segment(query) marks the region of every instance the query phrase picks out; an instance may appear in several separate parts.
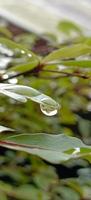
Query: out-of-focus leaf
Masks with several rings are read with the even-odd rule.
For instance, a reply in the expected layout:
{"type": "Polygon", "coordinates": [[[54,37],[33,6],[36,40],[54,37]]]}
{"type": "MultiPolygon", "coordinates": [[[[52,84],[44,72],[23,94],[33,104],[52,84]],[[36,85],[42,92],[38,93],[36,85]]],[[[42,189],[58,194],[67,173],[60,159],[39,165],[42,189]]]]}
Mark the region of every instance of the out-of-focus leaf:
{"type": "Polygon", "coordinates": [[[8,48],[14,51],[17,50],[19,51],[19,49],[22,54],[21,50],[22,51],[24,51],[23,54],[30,54],[32,57],[32,55],[36,57],[37,57],[34,53],[29,50],[22,45],[15,42],[9,39],[8,39],[1,37],[0,38],[0,44],[3,45],[7,46],[8,48]]]}
{"type": "Polygon", "coordinates": [[[4,138],[4,140],[0,142],[0,145],[3,146],[13,149],[20,150],[36,155],[50,162],[54,163],[58,163],[69,160],[69,159],[74,158],[72,159],[76,158],[76,153],[78,157],[79,156],[78,154],[81,150],[83,148],[85,153],[85,149],[88,149],[88,153],[89,151],[91,154],[91,146],[86,145],[79,139],[73,137],[67,136],[63,134],[59,135],[54,135],[44,134],[40,133],[42,134],[20,134],[22,135],[11,136],[4,138]],[[68,153],[65,152],[70,151],[68,150],[73,149],[68,153]]]}
{"type": "MultiPolygon", "coordinates": [[[[26,61],[24,65],[24,63],[22,64],[18,64],[12,67],[7,70],[7,73],[10,72],[8,73],[13,72],[20,72],[18,73],[26,72],[32,69],[38,65],[39,64],[39,60],[37,56],[38,55],[36,55],[31,51],[26,48],[22,45],[17,43],[5,38],[0,38],[0,44],[4,46],[4,48],[6,47],[13,51],[14,53],[17,52],[19,52],[17,53],[21,55],[19,56],[23,55],[21,56],[25,57],[25,61],[26,61]]],[[[16,56],[17,58],[17,55],[16,56]]],[[[22,63],[22,60],[21,61],[22,63]]]]}
{"type": "Polygon", "coordinates": [[[89,120],[85,120],[81,118],[80,119],[78,124],[79,128],[79,129],[81,133],[82,136],[89,145],[90,140],[89,142],[90,139],[91,131],[91,122],[89,120]]]}
{"type": "Polygon", "coordinates": [[[43,38],[47,40],[51,43],[53,44],[57,44],[57,38],[55,34],[47,32],[46,31],[43,35],[43,38]]]}
{"type": "Polygon", "coordinates": [[[91,60],[78,60],[80,61],[76,60],[73,60],[69,61],[61,61],[60,64],[63,64],[65,66],[78,67],[90,68],[91,66],[91,60]]]}
{"type": "Polygon", "coordinates": [[[43,190],[40,190],[37,188],[33,186],[31,186],[27,184],[28,185],[24,185],[22,186],[17,188],[15,192],[15,196],[20,199],[25,200],[26,199],[27,200],[31,200],[29,199],[34,200],[36,199],[37,200],[48,200],[49,199],[47,194],[44,194],[46,193],[41,191],[43,190]]]}
{"type": "Polygon", "coordinates": [[[74,44],[76,45],[67,46],[65,47],[54,51],[45,57],[42,61],[44,63],[52,62],[55,61],[69,58],[73,58],[83,55],[90,54],[91,52],[91,47],[85,44],[74,44]]]}
{"type": "Polygon", "coordinates": [[[66,199],[70,200],[74,200],[72,199],[76,200],[80,200],[80,195],[74,190],[72,190],[72,189],[65,186],[62,186],[57,188],[57,193],[61,195],[59,196],[61,196],[63,200],[68,200],[66,199]]]}
{"type": "Polygon", "coordinates": [[[71,21],[64,20],[59,22],[57,28],[58,26],[58,30],[65,34],[65,35],[70,36],[71,33],[78,33],[76,34],[82,35],[82,32],[79,26],[78,25],[71,21]]]}
{"type": "Polygon", "coordinates": [[[22,34],[15,37],[15,41],[20,43],[30,49],[31,45],[32,47],[33,45],[37,38],[37,37],[38,36],[33,33],[22,33],[22,34]]]}
{"type": "Polygon", "coordinates": [[[11,72],[15,73],[17,72],[18,73],[24,73],[29,71],[35,67],[39,64],[39,61],[37,60],[34,59],[36,58],[32,58],[30,62],[29,60],[28,64],[27,62],[24,64],[19,64],[12,67],[8,69],[6,74],[9,74],[10,76],[10,72],[13,73],[11,72]]]}
{"type": "Polygon", "coordinates": [[[1,200],[8,200],[7,197],[4,192],[0,191],[0,196],[1,200]]]}
{"type": "Polygon", "coordinates": [[[5,27],[1,26],[0,29],[0,34],[2,34],[7,37],[10,38],[12,37],[12,33],[5,27]]]}

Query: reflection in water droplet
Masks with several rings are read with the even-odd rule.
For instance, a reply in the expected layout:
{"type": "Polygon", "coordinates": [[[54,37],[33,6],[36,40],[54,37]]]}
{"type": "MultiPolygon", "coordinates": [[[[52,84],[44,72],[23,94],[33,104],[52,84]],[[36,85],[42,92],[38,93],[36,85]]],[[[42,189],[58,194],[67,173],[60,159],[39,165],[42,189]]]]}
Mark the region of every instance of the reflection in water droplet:
{"type": "Polygon", "coordinates": [[[42,113],[48,116],[53,116],[57,114],[58,110],[56,109],[52,106],[48,106],[42,103],[40,104],[40,108],[42,112],[42,113]]]}
{"type": "Polygon", "coordinates": [[[44,100],[43,98],[40,104],[40,108],[43,113],[44,114],[48,116],[53,116],[57,114],[59,106],[60,105],[53,100],[49,98],[48,100],[48,98],[44,98],[44,100]]]}

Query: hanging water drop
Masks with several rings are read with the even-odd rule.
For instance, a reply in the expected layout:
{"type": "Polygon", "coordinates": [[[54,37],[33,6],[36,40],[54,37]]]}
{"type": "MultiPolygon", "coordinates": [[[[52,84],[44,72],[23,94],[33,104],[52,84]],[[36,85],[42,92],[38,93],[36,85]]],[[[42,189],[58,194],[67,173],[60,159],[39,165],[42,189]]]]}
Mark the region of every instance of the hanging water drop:
{"type": "Polygon", "coordinates": [[[31,99],[31,100],[36,102],[40,104],[40,108],[42,112],[43,113],[48,116],[53,116],[57,114],[59,108],[59,104],[54,100],[50,97],[40,92],[33,88],[27,86],[12,84],[0,84],[1,88],[0,93],[1,93],[13,98],[22,102],[26,102],[28,100],[26,99],[31,99]]]}
{"type": "Polygon", "coordinates": [[[59,106],[60,105],[51,99],[45,98],[41,101],[40,106],[40,108],[43,114],[47,115],[48,116],[53,116],[57,114],[59,106]]]}
{"type": "Polygon", "coordinates": [[[49,107],[49,108],[45,105],[41,103],[40,106],[40,110],[41,108],[42,113],[48,116],[53,116],[57,114],[58,110],[52,107],[49,107]]]}

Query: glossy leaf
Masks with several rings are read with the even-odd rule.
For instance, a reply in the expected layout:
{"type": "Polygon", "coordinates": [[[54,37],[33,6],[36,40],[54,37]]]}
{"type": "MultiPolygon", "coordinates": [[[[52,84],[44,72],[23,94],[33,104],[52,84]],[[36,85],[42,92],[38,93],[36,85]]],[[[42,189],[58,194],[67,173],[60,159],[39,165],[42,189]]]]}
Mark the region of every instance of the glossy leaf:
{"type": "Polygon", "coordinates": [[[83,55],[90,54],[91,52],[91,47],[85,44],[75,44],[77,45],[68,46],[54,51],[47,56],[41,61],[44,63],[46,63],[55,61],[64,59],[73,58],[83,55]]]}
{"type": "Polygon", "coordinates": [[[81,151],[80,150],[81,148],[82,148],[86,149],[86,147],[91,154],[91,146],[85,145],[80,139],[64,135],[65,134],[57,135],[41,134],[43,133],[39,134],[23,134],[19,135],[11,136],[4,138],[4,140],[0,142],[0,145],[9,148],[13,149],[18,150],[24,151],[38,156],[50,162],[55,163],[59,163],[73,158],[74,159],[76,158],[76,154],[81,151]],[[66,153],[66,152],[71,149],[74,150],[69,153],[66,153]],[[79,149],[79,150],[78,152],[77,149],[79,149]]]}
{"type": "Polygon", "coordinates": [[[5,84],[0,84],[0,93],[10,97],[21,102],[26,102],[27,100],[27,98],[40,104],[40,108],[41,110],[45,115],[52,116],[56,114],[57,114],[57,112],[59,108],[59,104],[50,97],[44,94],[43,94],[37,90],[31,87],[29,87],[21,85],[5,84]]]}

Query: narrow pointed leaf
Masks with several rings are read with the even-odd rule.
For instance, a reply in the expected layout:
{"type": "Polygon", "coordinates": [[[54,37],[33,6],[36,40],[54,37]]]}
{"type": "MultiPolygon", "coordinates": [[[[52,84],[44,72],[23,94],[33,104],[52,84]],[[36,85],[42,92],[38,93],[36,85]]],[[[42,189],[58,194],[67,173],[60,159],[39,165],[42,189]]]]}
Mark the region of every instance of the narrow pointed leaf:
{"type": "Polygon", "coordinates": [[[77,154],[79,151],[79,156],[81,156],[80,153],[80,151],[82,149],[89,150],[87,151],[91,153],[91,146],[85,145],[80,139],[73,137],[67,136],[63,134],[57,135],[53,135],[41,133],[39,134],[24,134],[12,136],[7,137],[2,141],[0,141],[0,145],[9,148],[13,149],[18,150],[24,151],[38,156],[52,163],[58,163],[66,161],[70,159],[75,159],[77,154]],[[71,150],[69,149],[74,150],[70,152],[72,153],[67,153],[68,150],[71,150]],[[77,150],[79,150],[78,152],[77,153],[77,150]]]}
{"type": "Polygon", "coordinates": [[[59,63],[65,66],[79,67],[90,68],[91,66],[91,60],[78,60],[80,61],[76,60],[73,60],[69,61],[63,61],[59,63]]]}
{"type": "Polygon", "coordinates": [[[59,104],[54,100],[50,97],[31,87],[24,86],[22,85],[6,84],[0,84],[0,93],[5,94],[5,95],[10,97],[14,99],[22,102],[26,102],[27,98],[32,100],[32,101],[36,102],[40,104],[40,108],[43,113],[49,116],[53,116],[53,115],[57,114],[57,112],[59,108],[59,104]]]}
{"type": "Polygon", "coordinates": [[[75,44],[77,45],[68,46],[54,51],[47,56],[41,61],[44,63],[46,63],[59,60],[70,58],[74,58],[82,55],[90,54],[91,52],[91,47],[85,44],[75,44]]]}

